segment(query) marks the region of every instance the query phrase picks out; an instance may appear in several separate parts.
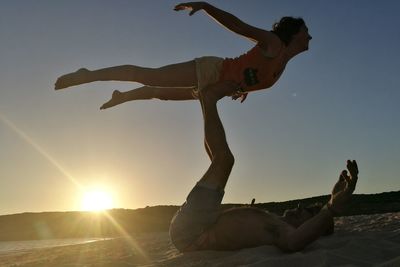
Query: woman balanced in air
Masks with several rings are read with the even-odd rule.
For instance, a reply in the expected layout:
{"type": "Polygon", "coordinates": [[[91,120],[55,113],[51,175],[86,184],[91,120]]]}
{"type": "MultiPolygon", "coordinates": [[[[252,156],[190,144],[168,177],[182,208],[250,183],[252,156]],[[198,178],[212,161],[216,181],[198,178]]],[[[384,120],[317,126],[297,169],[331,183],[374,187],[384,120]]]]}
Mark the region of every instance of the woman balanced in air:
{"type": "Polygon", "coordinates": [[[268,88],[275,84],[283,72],[288,61],[300,53],[307,50],[311,37],[303,19],[290,17],[283,17],[279,22],[274,24],[271,31],[260,29],[247,24],[231,14],[215,7],[205,2],[191,2],[179,4],[175,7],[175,11],[189,10],[191,16],[198,11],[203,10],[214,19],[227,29],[254,42],[255,46],[246,53],[236,58],[225,58],[205,56],[186,62],[169,65],[157,68],[148,68],[132,65],[122,65],[95,70],[81,69],[75,72],[59,77],[55,85],[56,90],[96,81],[128,81],[141,83],[145,86],[125,92],[114,91],[111,100],[102,105],[101,110],[132,100],[152,99],[171,100],[189,100],[198,98],[198,92],[207,87],[218,97],[227,96],[244,101],[249,92],[268,88]]]}

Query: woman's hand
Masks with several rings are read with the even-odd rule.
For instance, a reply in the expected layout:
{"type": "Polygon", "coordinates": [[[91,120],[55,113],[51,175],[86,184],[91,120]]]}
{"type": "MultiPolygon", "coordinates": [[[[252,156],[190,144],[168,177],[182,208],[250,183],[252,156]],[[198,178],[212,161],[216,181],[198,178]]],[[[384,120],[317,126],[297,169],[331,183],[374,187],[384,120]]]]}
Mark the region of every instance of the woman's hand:
{"type": "Polygon", "coordinates": [[[185,3],[181,3],[175,6],[174,9],[176,11],[186,10],[190,10],[190,11],[189,15],[191,16],[198,11],[203,9],[206,4],[205,2],[189,2],[185,3]]]}

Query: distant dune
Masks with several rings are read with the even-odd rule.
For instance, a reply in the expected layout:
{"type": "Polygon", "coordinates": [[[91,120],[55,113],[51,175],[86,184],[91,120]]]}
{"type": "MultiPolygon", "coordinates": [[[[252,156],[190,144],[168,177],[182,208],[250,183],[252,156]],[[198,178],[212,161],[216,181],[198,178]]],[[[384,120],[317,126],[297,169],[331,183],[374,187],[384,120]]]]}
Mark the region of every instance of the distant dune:
{"type": "MultiPolygon", "coordinates": [[[[0,216],[0,241],[23,240],[51,239],[66,238],[99,237],[116,237],[121,236],[127,233],[133,235],[140,233],[159,232],[168,231],[169,223],[173,215],[179,207],[177,206],[155,206],[135,210],[123,209],[113,209],[104,214],[100,213],[99,214],[88,212],[58,212],[26,213],[0,216]]],[[[354,195],[351,205],[344,216],[396,212],[400,212],[400,191],[375,194],[364,194],[354,195]]],[[[327,195],[303,199],[280,202],[275,202],[255,204],[256,207],[262,208],[281,215],[285,209],[295,207],[300,202],[305,205],[317,202],[325,203],[329,196],[327,195]]],[[[242,206],[246,204],[225,204],[221,206],[224,209],[236,206],[242,206]]]]}

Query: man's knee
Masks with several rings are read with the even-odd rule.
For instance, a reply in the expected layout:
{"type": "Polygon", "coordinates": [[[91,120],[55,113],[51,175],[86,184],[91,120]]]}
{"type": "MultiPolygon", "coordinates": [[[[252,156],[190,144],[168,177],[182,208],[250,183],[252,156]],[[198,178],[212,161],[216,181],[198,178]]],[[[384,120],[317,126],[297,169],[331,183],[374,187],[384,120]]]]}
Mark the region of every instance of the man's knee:
{"type": "Polygon", "coordinates": [[[227,167],[232,168],[235,160],[233,155],[230,150],[226,150],[228,151],[224,151],[217,153],[216,153],[215,157],[213,160],[214,162],[214,160],[219,162],[219,164],[222,164],[227,167]]]}
{"type": "Polygon", "coordinates": [[[227,164],[229,164],[230,167],[233,167],[235,160],[234,156],[231,152],[230,150],[227,154],[226,158],[227,164]]]}

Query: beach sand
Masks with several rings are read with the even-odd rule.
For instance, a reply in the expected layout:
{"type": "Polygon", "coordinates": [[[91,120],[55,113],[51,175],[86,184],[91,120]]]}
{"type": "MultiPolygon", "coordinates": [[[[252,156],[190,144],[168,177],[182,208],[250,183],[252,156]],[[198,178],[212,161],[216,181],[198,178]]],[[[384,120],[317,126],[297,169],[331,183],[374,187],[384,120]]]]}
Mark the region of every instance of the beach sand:
{"type": "Polygon", "coordinates": [[[74,267],[105,267],[140,266],[194,266],[250,266],[254,267],[263,266],[394,266],[400,266],[400,212],[383,214],[354,216],[335,218],[335,224],[336,230],[334,235],[321,238],[299,253],[286,254],[271,246],[265,246],[235,251],[227,251],[223,252],[211,251],[194,252],[183,254],[178,252],[169,241],[168,233],[164,232],[158,233],[141,234],[131,239],[125,239],[121,238],[101,241],[85,244],[33,250],[15,253],[11,253],[0,255],[0,266],[74,267]]]}

